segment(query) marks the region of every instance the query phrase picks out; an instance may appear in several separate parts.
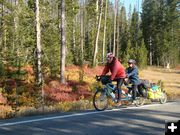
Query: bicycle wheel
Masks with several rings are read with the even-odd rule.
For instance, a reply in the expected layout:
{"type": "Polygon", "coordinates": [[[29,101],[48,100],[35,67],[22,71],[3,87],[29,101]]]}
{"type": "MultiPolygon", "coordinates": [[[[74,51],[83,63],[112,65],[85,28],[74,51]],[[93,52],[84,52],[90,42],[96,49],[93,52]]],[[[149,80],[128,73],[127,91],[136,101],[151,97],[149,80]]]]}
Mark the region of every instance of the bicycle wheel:
{"type": "Polygon", "coordinates": [[[105,92],[100,91],[102,90],[97,90],[94,95],[93,100],[93,104],[95,108],[97,111],[101,111],[105,110],[108,106],[108,98],[105,92]]]}
{"type": "Polygon", "coordinates": [[[167,96],[165,92],[162,92],[162,97],[160,99],[160,103],[163,104],[167,102],[167,96]]]}
{"type": "Polygon", "coordinates": [[[135,106],[138,106],[136,107],[144,105],[145,101],[145,98],[141,97],[137,97],[135,104],[135,106]]]}

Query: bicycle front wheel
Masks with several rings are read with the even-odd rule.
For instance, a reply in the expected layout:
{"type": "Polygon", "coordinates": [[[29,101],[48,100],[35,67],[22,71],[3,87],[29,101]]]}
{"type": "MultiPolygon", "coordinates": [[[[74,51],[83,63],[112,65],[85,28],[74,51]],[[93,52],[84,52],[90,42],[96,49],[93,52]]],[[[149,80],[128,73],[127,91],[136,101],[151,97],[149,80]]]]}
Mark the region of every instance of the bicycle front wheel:
{"type": "Polygon", "coordinates": [[[102,90],[97,90],[94,95],[93,100],[93,104],[96,110],[99,111],[103,111],[103,110],[107,109],[108,105],[108,98],[105,92],[101,91],[102,90]]]}

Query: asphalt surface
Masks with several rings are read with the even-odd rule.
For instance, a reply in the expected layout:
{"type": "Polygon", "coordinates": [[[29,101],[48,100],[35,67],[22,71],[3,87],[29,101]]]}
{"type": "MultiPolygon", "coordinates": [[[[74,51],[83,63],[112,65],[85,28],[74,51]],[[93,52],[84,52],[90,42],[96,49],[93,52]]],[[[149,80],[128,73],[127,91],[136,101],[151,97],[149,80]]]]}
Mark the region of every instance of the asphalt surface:
{"type": "Polygon", "coordinates": [[[63,113],[47,115],[39,116],[28,117],[18,118],[6,120],[0,120],[0,135],[117,135],[165,135],[165,120],[180,120],[180,101],[176,102],[172,102],[161,105],[162,104],[156,104],[139,107],[132,107],[109,110],[101,112],[95,111],[94,110],[90,111],[79,112],[73,113],[63,113]]]}

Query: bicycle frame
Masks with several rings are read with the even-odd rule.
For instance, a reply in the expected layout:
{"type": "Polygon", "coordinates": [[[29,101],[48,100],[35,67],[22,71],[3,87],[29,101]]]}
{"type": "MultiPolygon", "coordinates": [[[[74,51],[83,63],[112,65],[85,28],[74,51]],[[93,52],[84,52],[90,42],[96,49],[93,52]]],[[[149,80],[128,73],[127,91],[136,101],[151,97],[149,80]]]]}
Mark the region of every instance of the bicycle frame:
{"type": "MultiPolygon", "coordinates": [[[[132,100],[132,97],[128,97],[128,96],[129,95],[125,94],[122,95],[126,97],[121,97],[122,93],[122,90],[118,89],[117,90],[116,88],[115,93],[119,94],[117,96],[119,97],[116,98],[117,102],[122,101],[127,101],[132,100]]],[[[110,95],[109,91],[107,90],[108,88],[109,83],[103,86],[105,87],[102,89],[105,93],[106,91],[106,94],[107,96],[112,98],[110,95]]],[[[114,89],[115,89],[115,88],[114,87],[114,89]]]]}

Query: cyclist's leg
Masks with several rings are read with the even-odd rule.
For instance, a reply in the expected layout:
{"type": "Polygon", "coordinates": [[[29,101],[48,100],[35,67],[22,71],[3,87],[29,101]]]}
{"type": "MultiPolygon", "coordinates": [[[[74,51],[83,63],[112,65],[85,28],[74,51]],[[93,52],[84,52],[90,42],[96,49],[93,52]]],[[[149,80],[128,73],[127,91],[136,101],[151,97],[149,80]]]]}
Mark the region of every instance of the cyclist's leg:
{"type": "Polygon", "coordinates": [[[117,89],[121,89],[121,87],[124,81],[124,78],[120,78],[118,79],[117,80],[117,89]]]}
{"type": "Polygon", "coordinates": [[[135,84],[133,84],[132,87],[132,95],[133,93],[132,98],[134,101],[136,98],[136,96],[137,92],[136,94],[137,89],[137,85],[135,84]]]}
{"type": "Polygon", "coordinates": [[[124,81],[124,78],[119,78],[115,81],[117,81],[117,85],[118,95],[118,102],[120,99],[120,95],[122,91],[121,92],[121,87],[124,81]]]}

